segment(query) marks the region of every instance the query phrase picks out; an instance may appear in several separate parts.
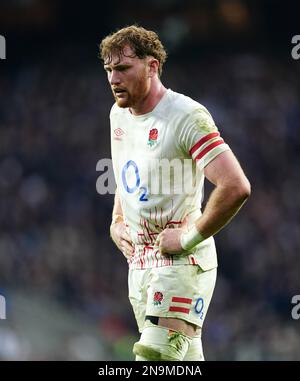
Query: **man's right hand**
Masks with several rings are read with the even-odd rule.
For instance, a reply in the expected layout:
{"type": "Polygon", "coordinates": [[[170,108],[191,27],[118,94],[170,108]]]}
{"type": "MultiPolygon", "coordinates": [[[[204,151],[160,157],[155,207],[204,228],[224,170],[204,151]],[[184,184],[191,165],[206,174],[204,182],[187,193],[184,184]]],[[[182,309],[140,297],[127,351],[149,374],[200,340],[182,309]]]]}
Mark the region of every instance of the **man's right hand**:
{"type": "Polygon", "coordinates": [[[116,245],[126,258],[129,259],[134,253],[134,246],[128,233],[126,227],[125,223],[123,221],[121,222],[113,223],[110,227],[110,234],[112,239],[116,245]]]}

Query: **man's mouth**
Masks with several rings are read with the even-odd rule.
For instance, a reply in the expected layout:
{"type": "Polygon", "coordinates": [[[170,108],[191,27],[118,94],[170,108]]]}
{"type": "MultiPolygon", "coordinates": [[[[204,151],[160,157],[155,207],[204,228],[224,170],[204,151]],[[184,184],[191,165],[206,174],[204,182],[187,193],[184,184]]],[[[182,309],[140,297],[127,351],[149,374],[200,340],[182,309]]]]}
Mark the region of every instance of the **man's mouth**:
{"type": "Polygon", "coordinates": [[[114,89],[114,94],[117,96],[121,96],[126,93],[126,90],[120,89],[114,89]]]}

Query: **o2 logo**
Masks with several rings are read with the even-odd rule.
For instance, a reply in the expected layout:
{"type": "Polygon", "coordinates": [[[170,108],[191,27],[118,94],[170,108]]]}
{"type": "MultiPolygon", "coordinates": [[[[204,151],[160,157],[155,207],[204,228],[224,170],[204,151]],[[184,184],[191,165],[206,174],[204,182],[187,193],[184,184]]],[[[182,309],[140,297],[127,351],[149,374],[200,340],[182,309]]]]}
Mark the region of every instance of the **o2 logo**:
{"type": "Polygon", "coordinates": [[[147,188],[142,186],[141,188],[140,186],[140,182],[141,182],[138,168],[137,164],[134,161],[130,160],[124,165],[122,172],[122,179],[123,185],[126,191],[126,192],[131,194],[135,192],[138,188],[140,192],[139,202],[140,201],[144,202],[148,201],[147,194],[147,188]],[[135,184],[131,187],[128,185],[126,177],[127,172],[131,166],[134,171],[136,180],[135,184]]]}
{"type": "Polygon", "coordinates": [[[204,302],[203,297],[202,299],[201,297],[197,299],[194,309],[195,309],[196,314],[198,314],[200,318],[200,320],[202,320],[204,315],[203,309],[204,307],[204,302]]]}

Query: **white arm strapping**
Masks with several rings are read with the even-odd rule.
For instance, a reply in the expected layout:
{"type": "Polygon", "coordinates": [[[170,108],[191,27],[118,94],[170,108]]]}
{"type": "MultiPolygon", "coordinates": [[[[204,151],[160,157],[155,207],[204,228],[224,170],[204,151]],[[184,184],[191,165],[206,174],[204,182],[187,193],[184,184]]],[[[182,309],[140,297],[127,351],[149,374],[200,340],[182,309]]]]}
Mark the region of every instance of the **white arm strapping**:
{"type": "Polygon", "coordinates": [[[187,232],[182,234],[180,238],[180,242],[183,249],[186,250],[190,250],[205,239],[197,229],[195,225],[187,232]]]}

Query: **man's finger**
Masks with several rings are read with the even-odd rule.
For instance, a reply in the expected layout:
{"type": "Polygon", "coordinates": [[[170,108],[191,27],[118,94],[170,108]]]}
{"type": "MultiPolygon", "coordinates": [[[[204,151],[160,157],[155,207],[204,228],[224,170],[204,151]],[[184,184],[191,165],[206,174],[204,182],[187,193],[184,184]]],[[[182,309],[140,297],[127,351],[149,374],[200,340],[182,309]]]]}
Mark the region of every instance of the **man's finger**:
{"type": "Polygon", "coordinates": [[[157,237],[154,244],[156,246],[160,246],[161,234],[161,232],[157,237]]]}
{"type": "Polygon", "coordinates": [[[131,245],[132,245],[131,237],[129,235],[127,231],[123,231],[121,237],[122,239],[126,241],[131,245]]]}
{"type": "Polygon", "coordinates": [[[133,254],[134,251],[132,246],[128,241],[123,239],[121,243],[122,247],[122,251],[126,251],[133,254]]]}
{"type": "Polygon", "coordinates": [[[162,255],[164,255],[164,247],[162,241],[159,241],[158,246],[159,246],[159,250],[162,255]]]}

